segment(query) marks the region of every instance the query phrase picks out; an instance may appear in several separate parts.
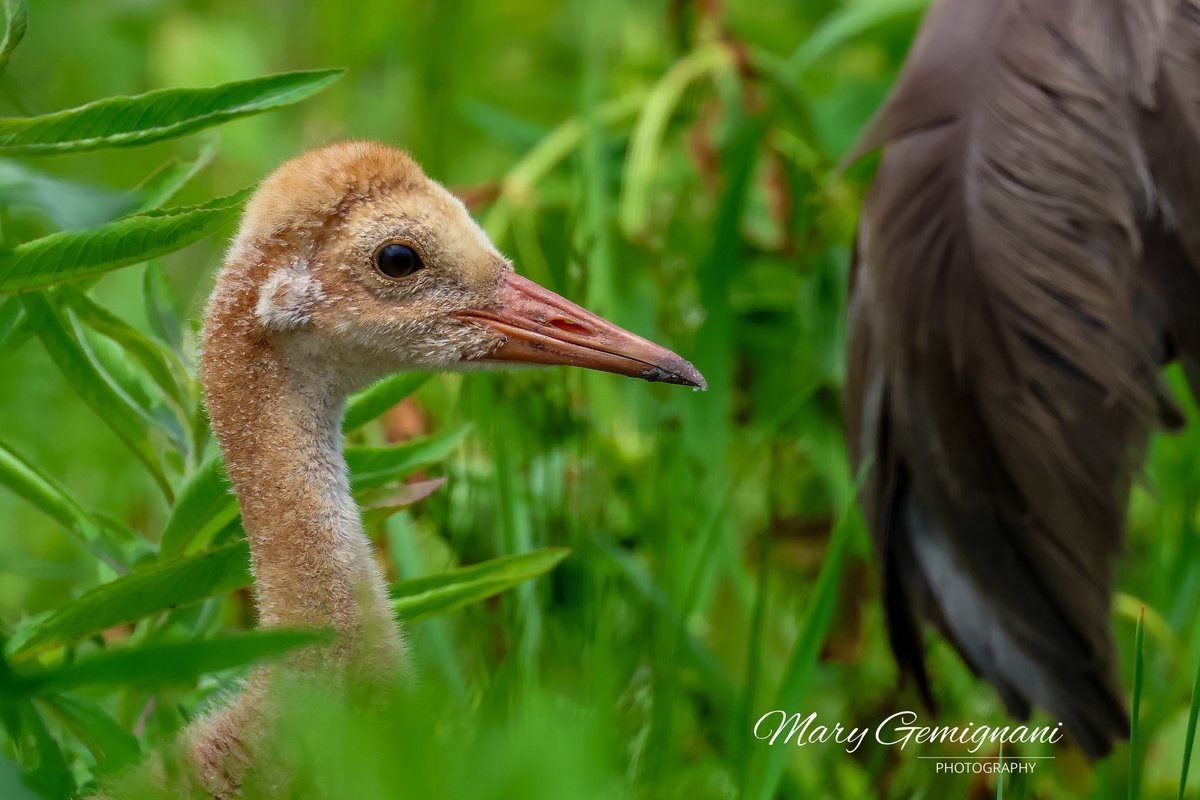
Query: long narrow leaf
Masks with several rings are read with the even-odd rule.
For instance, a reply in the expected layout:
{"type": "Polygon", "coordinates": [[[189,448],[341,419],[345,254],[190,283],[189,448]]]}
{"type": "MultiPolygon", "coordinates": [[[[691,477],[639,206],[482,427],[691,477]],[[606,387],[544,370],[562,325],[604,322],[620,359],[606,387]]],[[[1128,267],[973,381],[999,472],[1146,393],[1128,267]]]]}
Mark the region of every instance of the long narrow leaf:
{"type": "Polygon", "coordinates": [[[75,641],[106,629],[247,586],[251,583],[248,548],[244,540],[202,554],[141,569],[98,587],[54,610],[18,632],[9,642],[11,660],[25,659],[51,648],[75,641]]]}
{"type": "Polygon", "coordinates": [[[76,688],[121,685],[151,687],[189,683],[203,674],[241,667],[263,659],[280,656],[292,650],[328,640],[328,634],[322,631],[288,630],[261,630],[243,634],[190,642],[150,643],[129,649],[106,652],[54,669],[18,676],[14,686],[16,693],[36,695],[76,688]]]}
{"type": "Polygon", "coordinates": [[[0,252],[0,293],[33,290],[114,270],[174,252],[217,231],[235,218],[250,190],[246,190],[196,206],[176,208],[125,217],[109,223],[88,229],[55,233],[0,252]]]}
{"type": "Polygon", "coordinates": [[[76,152],[102,148],[140,145],[188,134],[241,117],[300,102],[325,88],[342,75],[343,70],[315,70],[278,74],[199,89],[164,89],[130,97],[111,97],[76,108],[38,117],[0,119],[0,152],[27,154],[76,152]]]}
{"type": "Polygon", "coordinates": [[[67,285],[60,290],[62,298],[71,308],[82,322],[119,345],[144,368],[156,385],[182,409],[186,402],[181,385],[183,366],[174,361],[174,355],[134,328],[119,317],[98,304],[76,287],[67,285]]]}
{"type": "Polygon", "coordinates": [[[550,571],[570,554],[566,548],[546,548],[527,553],[502,557],[477,565],[396,583],[391,590],[393,608],[402,619],[411,621],[435,614],[442,613],[485,599],[550,571]]]}
{"type": "Polygon", "coordinates": [[[343,431],[351,431],[377,417],[410,395],[427,382],[431,376],[423,373],[400,373],[380,381],[351,397],[347,404],[343,425],[343,431]]]}
{"type": "Polygon", "coordinates": [[[375,488],[403,477],[417,468],[430,465],[447,457],[462,441],[469,429],[469,424],[386,447],[373,447],[359,446],[346,448],[346,458],[350,468],[353,488],[357,491],[375,488]]]}
{"type": "Polygon", "coordinates": [[[1144,657],[1145,613],[1143,609],[1138,618],[1135,632],[1133,688],[1130,713],[1129,762],[1127,796],[1130,800],[1135,800],[1142,795],[1141,777],[1142,765],[1144,759],[1140,718],[1144,673],[1144,657]]]}
{"type": "Polygon", "coordinates": [[[188,551],[193,545],[202,546],[217,532],[237,518],[239,511],[236,500],[232,494],[223,462],[220,457],[213,457],[204,463],[191,474],[181,490],[164,527],[160,548],[160,559],[172,559],[188,551]]]}
{"type": "Polygon", "coordinates": [[[1197,727],[1198,716],[1200,716],[1200,664],[1198,662],[1193,682],[1191,700],[1188,717],[1188,722],[1183,761],[1182,764],[1178,798],[1182,800],[1186,790],[1191,758],[1194,746],[1197,727]]]}
{"type": "Polygon", "coordinates": [[[147,469],[168,498],[173,494],[156,456],[147,432],[146,421],[132,401],[120,393],[105,377],[95,364],[69,324],[44,294],[31,294],[22,297],[25,312],[47,351],[68,382],[82,398],[130,448],[147,469]]]}

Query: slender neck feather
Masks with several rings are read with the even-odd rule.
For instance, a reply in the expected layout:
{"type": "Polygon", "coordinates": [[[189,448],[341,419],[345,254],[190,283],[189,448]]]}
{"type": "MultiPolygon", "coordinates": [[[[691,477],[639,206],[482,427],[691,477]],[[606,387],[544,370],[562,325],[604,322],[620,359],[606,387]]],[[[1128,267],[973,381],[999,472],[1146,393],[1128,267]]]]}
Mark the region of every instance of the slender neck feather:
{"type": "Polygon", "coordinates": [[[280,341],[267,338],[253,327],[248,298],[233,297],[213,303],[205,336],[203,371],[208,411],[242,510],[243,523],[250,543],[261,625],[268,626],[332,626],[340,634],[332,651],[336,661],[374,660],[361,649],[370,642],[377,657],[390,661],[399,651],[398,634],[390,613],[384,581],[374,561],[350,489],[341,444],[341,421],[345,391],[336,374],[336,366],[295,355],[280,341]]]}

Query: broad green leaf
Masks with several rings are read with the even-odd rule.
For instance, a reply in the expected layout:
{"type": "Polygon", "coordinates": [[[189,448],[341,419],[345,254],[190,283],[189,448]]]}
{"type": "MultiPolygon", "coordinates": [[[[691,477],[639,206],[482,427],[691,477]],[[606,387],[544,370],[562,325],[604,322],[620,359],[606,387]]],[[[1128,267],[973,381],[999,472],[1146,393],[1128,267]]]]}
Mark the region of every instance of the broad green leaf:
{"type": "Polygon", "coordinates": [[[356,446],[346,448],[346,457],[351,473],[351,482],[355,491],[375,488],[403,477],[417,468],[433,464],[446,458],[462,441],[469,429],[469,424],[386,447],[356,446]]]}
{"type": "Polygon", "coordinates": [[[351,431],[379,416],[414,392],[430,379],[431,375],[423,373],[400,373],[384,379],[357,393],[350,398],[347,404],[343,425],[343,431],[351,431]]]}
{"type": "Polygon", "coordinates": [[[108,538],[106,528],[79,504],[66,489],[0,442],[0,483],[61,525],[95,553],[118,563],[122,562],[120,547],[108,538]]]}
{"type": "Polygon", "coordinates": [[[236,519],[239,513],[238,503],[232,494],[222,459],[217,455],[206,461],[189,476],[172,508],[162,534],[159,559],[172,559],[188,551],[193,544],[201,546],[211,540],[212,536],[236,519]]]}
{"type": "Polygon", "coordinates": [[[476,565],[447,572],[399,582],[393,585],[391,592],[393,609],[403,620],[410,621],[448,611],[485,599],[550,571],[569,555],[570,550],[563,548],[547,548],[527,553],[502,557],[476,565]]]}
{"type": "Polygon", "coordinates": [[[75,696],[63,695],[48,695],[40,700],[51,709],[89,750],[97,762],[96,773],[100,775],[109,775],[138,762],[142,755],[137,739],[127,731],[96,703],[75,696]]]}
{"type": "Polygon", "coordinates": [[[241,117],[300,102],[325,88],[342,75],[343,70],[315,70],[279,74],[198,89],[164,89],[130,97],[111,97],[76,108],[37,117],[0,119],[0,152],[26,154],[58,153],[140,145],[188,134],[241,117]]]}
{"type": "Polygon", "coordinates": [[[5,30],[3,39],[0,43],[0,72],[6,68],[13,52],[26,33],[28,18],[27,0],[5,0],[5,30]]]}
{"type": "Polygon", "coordinates": [[[148,260],[183,248],[220,229],[236,217],[250,189],[196,206],[182,207],[125,217],[106,224],[84,230],[55,233],[0,252],[0,293],[33,290],[102,273],[148,260]]]}
{"type": "Polygon", "coordinates": [[[170,485],[159,463],[147,431],[146,420],[132,400],[125,396],[102,373],[70,324],[45,295],[40,293],[22,296],[25,312],[51,358],[72,387],[93,410],[122,439],[145,466],[168,498],[172,496],[170,485]]]}
{"type": "Polygon", "coordinates": [[[22,660],[51,648],[77,641],[97,632],[250,585],[249,550],[244,540],[202,554],[164,563],[156,563],[97,587],[19,630],[9,642],[9,652],[13,660],[22,660]]]}
{"type": "Polygon", "coordinates": [[[243,667],[257,661],[280,656],[297,648],[328,641],[329,633],[322,631],[272,629],[188,642],[151,642],[130,648],[103,652],[60,667],[16,676],[13,686],[15,693],[36,695],[85,687],[132,685],[147,687],[186,684],[207,673],[243,667]]]}
{"type": "Polygon", "coordinates": [[[187,401],[181,388],[183,366],[175,362],[174,355],[118,317],[92,300],[88,295],[73,286],[68,285],[60,288],[61,297],[84,324],[113,341],[142,366],[157,386],[169,397],[173,399],[181,410],[186,406],[187,401]]]}

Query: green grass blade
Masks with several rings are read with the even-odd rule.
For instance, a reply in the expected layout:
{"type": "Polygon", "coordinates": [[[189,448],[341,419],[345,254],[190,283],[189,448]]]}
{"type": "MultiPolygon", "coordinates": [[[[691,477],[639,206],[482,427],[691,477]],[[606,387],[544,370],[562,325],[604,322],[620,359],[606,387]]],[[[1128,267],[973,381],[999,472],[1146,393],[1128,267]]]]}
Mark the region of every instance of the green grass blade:
{"type": "Polygon", "coordinates": [[[788,59],[788,68],[794,78],[850,40],[861,36],[874,28],[906,15],[915,15],[929,6],[931,0],[870,0],[846,5],[823,21],[819,28],[798,47],[788,59]]]}
{"type": "Polygon", "coordinates": [[[343,70],[314,70],[278,74],[198,89],[165,89],[129,97],[111,97],[76,108],[36,117],[0,119],[0,153],[35,154],[75,152],[111,147],[136,146],[185,135],[242,117],[297,103],[324,89],[343,74],[343,70]]]}
{"type": "Polygon", "coordinates": [[[1191,701],[1189,710],[1187,731],[1184,748],[1184,755],[1182,764],[1178,798],[1182,800],[1185,793],[1197,727],[1197,721],[1200,716],[1200,662],[1198,662],[1193,682],[1191,701]]]}
{"type": "Polygon", "coordinates": [[[649,222],[652,191],[664,135],[670,120],[689,86],[713,72],[730,66],[732,59],[731,51],[723,45],[712,45],[696,51],[677,61],[658,83],[646,99],[630,140],[629,154],[625,161],[618,218],[621,228],[626,235],[635,238],[642,236],[649,222]]]}
{"type": "Polygon", "coordinates": [[[570,551],[564,548],[546,548],[527,553],[502,557],[476,565],[395,583],[391,591],[393,608],[402,619],[409,621],[453,610],[490,597],[548,572],[566,558],[570,551]]]}
{"type": "Polygon", "coordinates": [[[321,631],[289,630],[260,630],[249,633],[188,642],[152,642],[131,648],[101,653],[61,667],[16,677],[14,689],[19,693],[36,695],[85,687],[134,685],[148,687],[186,684],[207,673],[243,667],[257,661],[280,656],[292,650],[328,640],[328,633],[321,631]]]}
{"type": "Polygon", "coordinates": [[[214,534],[235,520],[239,513],[238,505],[231,491],[223,461],[218,455],[205,462],[190,475],[180,491],[177,501],[172,508],[161,537],[160,560],[172,559],[188,551],[195,546],[203,547],[214,534]]]}
{"type": "Polygon", "coordinates": [[[422,373],[401,373],[382,380],[352,396],[348,401],[343,422],[343,430],[348,432],[360,427],[379,416],[414,392],[428,381],[431,375],[422,373]]]}
{"type": "Polygon", "coordinates": [[[417,468],[431,465],[444,459],[454,451],[466,436],[470,426],[463,425],[387,447],[354,446],[346,449],[346,457],[351,473],[352,486],[357,491],[372,489],[402,478],[417,468]]]}
{"type": "Polygon", "coordinates": [[[1144,610],[1139,614],[1136,628],[1134,653],[1135,657],[1131,711],[1131,723],[1129,748],[1128,800],[1135,800],[1141,796],[1141,750],[1140,722],[1141,700],[1144,675],[1144,649],[1145,617],[1144,610]]]}
{"type": "MultiPolygon", "coordinates": [[[[773,708],[788,709],[799,708],[810,686],[822,644],[833,618],[840,580],[844,569],[851,536],[852,517],[844,511],[830,539],[821,571],[818,577],[797,638],[792,650],[773,708]]],[[[752,789],[745,796],[767,800],[774,796],[783,772],[786,749],[770,748],[764,753],[765,765],[752,789]]]]}
{"type": "Polygon", "coordinates": [[[5,29],[4,36],[0,43],[0,73],[6,68],[15,49],[22,40],[27,30],[28,16],[27,0],[5,0],[5,29]]]}
{"type": "Polygon", "coordinates": [[[246,190],[199,205],[124,217],[109,223],[84,230],[59,232],[0,252],[0,293],[33,290],[106,272],[174,252],[207,236],[231,222],[238,214],[242,203],[250,192],[246,190]]]}
{"type": "Polygon", "coordinates": [[[11,660],[23,660],[55,647],[74,642],[117,625],[124,624],[250,585],[249,550],[244,540],[205,553],[165,563],[156,563],[95,588],[76,599],[53,610],[17,632],[10,641],[9,649],[11,660]]]}
{"type": "Polygon", "coordinates": [[[81,342],[73,328],[48,298],[41,293],[22,296],[25,312],[48,353],[68,382],[92,410],[105,422],[142,462],[168,498],[172,498],[172,490],[159,462],[148,434],[148,420],[139,412],[135,403],[121,393],[104,375],[81,342]]]}

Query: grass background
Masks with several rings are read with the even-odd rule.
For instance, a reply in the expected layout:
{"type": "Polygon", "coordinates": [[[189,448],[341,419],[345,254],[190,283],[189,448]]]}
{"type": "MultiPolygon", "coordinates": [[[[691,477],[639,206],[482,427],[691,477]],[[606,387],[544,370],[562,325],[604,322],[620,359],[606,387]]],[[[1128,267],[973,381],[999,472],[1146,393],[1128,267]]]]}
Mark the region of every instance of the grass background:
{"type": "MultiPolygon", "coordinates": [[[[281,748],[280,763],[304,763],[307,792],[335,797],[996,797],[992,778],[939,775],[919,755],[955,755],[953,748],[766,747],[751,737],[752,722],[768,709],[811,710],[849,726],[873,725],[898,708],[918,708],[915,693],[901,688],[887,648],[869,544],[857,514],[840,429],[845,284],[856,211],[871,165],[839,173],[837,165],[893,81],[925,4],[915,0],[612,0],[608,2],[219,1],[39,0],[27,36],[0,82],[0,114],[23,117],[153,88],[212,84],[282,70],[342,66],[349,74],[311,101],[175,142],[85,155],[22,159],[24,165],[98,189],[72,212],[78,225],[167,160],[215,145],[217,155],[182,198],[199,201],[249,185],[291,155],[340,137],[374,138],[408,148],[431,175],[467,195],[488,231],[524,274],[689,357],[710,380],[707,394],[567,370],[438,377],[360,436],[374,443],[471,423],[468,439],[441,468],[448,486],[371,531],[393,578],[412,577],[552,544],[573,550],[549,576],[476,606],[411,625],[410,642],[424,688],[347,712],[316,702],[281,748]]],[[[1133,505],[1114,621],[1131,681],[1135,616],[1146,607],[1145,667],[1137,753],[1123,747],[1095,769],[1070,749],[1002,790],[1007,797],[1176,797],[1194,668],[1200,661],[1200,558],[1196,558],[1200,452],[1195,425],[1178,437],[1155,439],[1133,505]]],[[[71,390],[35,340],[0,355],[0,435],[81,499],[155,538],[168,511],[143,468],[71,390]]],[[[97,561],[34,509],[0,490],[0,623],[7,629],[99,582],[97,561]]],[[[152,695],[132,687],[91,694],[150,749],[164,743],[232,674],[152,695]]],[[[929,643],[942,722],[1003,723],[1000,704],[940,642],[929,643]]],[[[196,323],[228,233],[165,259],[172,287],[196,323]]],[[[136,266],[104,277],[91,295],[139,328],[147,327],[136,266]]],[[[246,593],[207,603],[219,632],[253,625],[246,593]]],[[[17,204],[3,211],[10,241],[50,230],[45,215],[17,204]]],[[[76,771],[87,778],[88,754],[67,743],[76,771]]]]}

